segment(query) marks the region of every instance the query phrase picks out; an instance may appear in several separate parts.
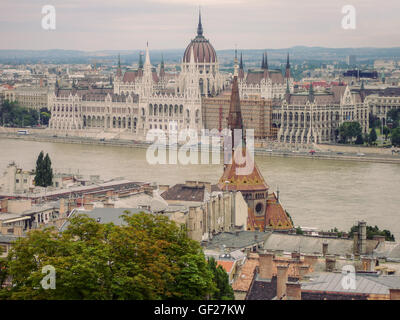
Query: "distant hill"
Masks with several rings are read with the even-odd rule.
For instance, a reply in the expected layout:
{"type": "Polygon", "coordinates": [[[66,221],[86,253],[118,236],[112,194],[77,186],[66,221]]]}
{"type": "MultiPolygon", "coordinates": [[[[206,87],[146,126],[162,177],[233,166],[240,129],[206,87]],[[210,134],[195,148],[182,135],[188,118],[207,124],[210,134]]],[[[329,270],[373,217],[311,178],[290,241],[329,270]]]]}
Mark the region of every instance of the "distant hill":
{"type": "MultiPolygon", "coordinates": [[[[7,64],[52,63],[56,64],[77,63],[98,63],[115,64],[119,53],[121,56],[121,60],[123,64],[130,64],[138,62],[139,53],[144,50],[107,50],[88,52],[89,51],[69,50],[54,49],[52,50],[0,50],[0,63],[7,64]]],[[[305,61],[344,61],[348,55],[356,55],[358,61],[365,61],[379,59],[393,59],[400,60],[400,47],[386,48],[331,48],[317,47],[295,46],[296,47],[277,49],[267,49],[269,62],[285,61],[287,53],[289,53],[292,61],[300,62],[305,61]]],[[[179,63],[183,55],[184,49],[171,49],[167,50],[151,50],[151,55],[152,63],[159,64],[162,54],[165,61],[179,63]]],[[[245,61],[258,61],[265,50],[247,49],[238,51],[243,53],[245,61]]],[[[234,50],[217,50],[220,63],[229,63],[233,60],[234,50]]]]}

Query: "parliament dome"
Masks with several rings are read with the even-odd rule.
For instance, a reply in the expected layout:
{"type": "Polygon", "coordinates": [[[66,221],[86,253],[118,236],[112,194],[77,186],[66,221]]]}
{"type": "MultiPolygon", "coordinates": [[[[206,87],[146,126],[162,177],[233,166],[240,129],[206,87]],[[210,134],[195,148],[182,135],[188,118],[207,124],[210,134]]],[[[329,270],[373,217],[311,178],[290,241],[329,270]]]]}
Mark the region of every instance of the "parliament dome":
{"type": "Polygon", "coordinates": [[[193,49],[194,56],[195,60],[195,63],[217,63],[217,57],[216,52],[211,44],[208,39],[203,36],[203,30],[201,20],[201,16],[199,13],[199,21],[197,31],[197,35],[195,39],[193,39],[187,47],[184,54],[183,61],[185,63],[189,63],[190,61],[191,50],[193,49]]]}

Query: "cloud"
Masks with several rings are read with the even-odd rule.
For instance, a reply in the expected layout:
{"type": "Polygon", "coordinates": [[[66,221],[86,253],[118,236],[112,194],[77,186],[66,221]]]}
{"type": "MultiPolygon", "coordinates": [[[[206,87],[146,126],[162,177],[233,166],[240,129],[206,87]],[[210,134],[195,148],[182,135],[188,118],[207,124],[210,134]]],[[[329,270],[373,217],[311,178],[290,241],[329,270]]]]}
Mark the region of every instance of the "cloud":
{"type": "Polygon", "coordinates": [[[150,41],[151,47],[163,49],[172,48],[184,48],[195,35],[197,24],[198,6],[201,5],[205,36],[211,40],[216,49],[233,48],[236,43],[243,48],[278,48],[302,45],[341,47],[348,46],[395,46],[400,23],[397,15],[400,9],[400,2],[396,0],[385,0],[384,5],[379,0],[351,0],[357,11],[357,30],[344,31],[341,26],[342,17],[341,8],[348,3],[344,0],[321,1],[317,0],[147,0],[52,0],[57,16],[57,30],[49,32],[41,29],[41,6],[48,4],[48,0],[2,0],[0,4],[0,49],[41,49],[56,48],[90,50],[113,49],[124,49],[131,50],[142,48],[145,41],[150,41]]]}

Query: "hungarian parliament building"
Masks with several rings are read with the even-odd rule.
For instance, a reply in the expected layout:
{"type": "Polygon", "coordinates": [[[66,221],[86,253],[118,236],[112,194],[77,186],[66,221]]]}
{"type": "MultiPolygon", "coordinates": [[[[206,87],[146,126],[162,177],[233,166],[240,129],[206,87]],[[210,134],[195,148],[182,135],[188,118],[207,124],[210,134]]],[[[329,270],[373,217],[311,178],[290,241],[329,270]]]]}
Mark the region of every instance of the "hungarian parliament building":
{"type": "MultiPolygon", "coordinates": [[[[55,91],[49,94],[48,103],[51,113],[49,129],[61,134],[80,135],[95,134],[117,138],[126,137],[135,140],[143,140],[150,129],[174,130],[193,129],[199,132],[203,129],[216,129],[221,130],[227,127],[227,122],[232,74],[220,72],[217,54],[209,40],[204,37],[201,16],[199,15],[197,34],[187,47],[184,53],[179,74],[165,71],[163,59],[157,69],[151,63],[148,45],[146,46],[144,62],[140,54],[138,68],[122,71],[120,59],[117,70],[112,80],[112,86],[105,88],[90,86],[84,88],[74,85],[64,89],[56,82],[55,91]]],[[[235,52],[234,75],[238,76],[239,91],[246,129],[255,129],[255,138],[287,143],[305,144],[331,142],[335,141],[335,131],[343,121],[359,121],[365,133],[368,129],[368,108],[361,91],[354,92],[344,85],[333,87],[332,92],[314,93],[311,86],[308,93],[294,93],[294,84],[288,54],[285,72],[269,68],[267,53],[262,56],[261,69],[250,69],[245,72],[242,57],[235,52]]]]}

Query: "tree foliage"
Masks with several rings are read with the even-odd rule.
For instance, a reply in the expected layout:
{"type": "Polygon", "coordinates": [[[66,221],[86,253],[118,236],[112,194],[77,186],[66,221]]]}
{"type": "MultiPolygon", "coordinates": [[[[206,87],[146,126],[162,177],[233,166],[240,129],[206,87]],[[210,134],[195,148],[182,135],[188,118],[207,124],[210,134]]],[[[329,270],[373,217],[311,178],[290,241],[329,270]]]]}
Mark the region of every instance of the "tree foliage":
{"type": "Polygon", "coordinates": [[[34,178],[36,186],[40,186],[44,187],[51,186],[53,183],[53,171],[51,166],[51,162],[50,158],[48,154],[44,155],[43,151],[41,151],[37,159],[36,163],[35,178],[34,178]]]}
{"type": "Polygon", "coordinates": [[[392,128],[396,128],[399,127],[400,117],[400,109],[394,108],[387,112],[387,119],[388,125],[389,123],[392,128]]]}
{"type": "Polygon", "coordinates": [[[377,138],[377,134],[375,128],[372,128],[372,129],[368,137],[368,143],[370,144],[374,144],[376,142],[377,138]]]}
{"type": "Polygon", "coordinates": [[[205,299],[213,296],[217,292],[213,272],[208,265],[200,245],[195,241],[188,238],[185,228],[181,228],[164,216],[141,213],[132,215],[128,212],[123,216],[124,224],[120,226],[112,224],[101,224],[85,215],[77,215],[69,220],[69,226],[62,234],[52,229],[36,230],[28,233],[27,237],[18,239],[7,256],[8,274],[12,280],[12,286],[2,290],[2,297],[8,299],[205,299]],[[56,271],[56,289],[43,290],[40,283],[44,276],[41,271],[45,265],[52,265],[56,271]]]}
{"type": "Polygon", "coordinates": [[[208,261],[208,265],[210,269],[213,274],[213,278],[216,285],[217,289],[213,295],[212,296],[213,299],[220,300],[233,300],[234,298],[234,293],[232,288],[229,282],[229,276],[225,270],[219,265],[218,267],[217,263],[214,258],[210,258],[208,261]]]}
{"type": "MultiPolygon", "coordinates": [[[[373,227],[367,225],[366,227],[367,235],[367,239],[372,240],[374,235],[376,235],[385,236],[385,240],[388,241],[395,241],[394,235],[388,230],[380,230],[377,225],[373,227]]],[[[350,229],[349,236],[351,238],[353,238],[354,232],[358,232],[359,229],[357,225],[355,225],[350,229]]]]}
{"type": "Polygon", "coordinates": [[[348,121],[341,124],[339,128],[339,132],[340,138],[343,143],[347,143],[349,139],[353,139],[362,134],[362,132],[361,125],[357,122],[352,122],[348,121]]]}
{"type": "Polygon", "coordinates": [[[397,146],[395,147],[400,147],[400,127],[393,129],[391,133],[391,141],[392,145],[397,146]]]}
{"type": "MultiPolygon", "coordinates": [[[[20,127],[30,126],[34,126],[38,125],[39,121],[39,114],[37,110],[29,108],[22,107],[16,102],[11,102],[5,99],[0,106],[0,122],[3,126],[20,127]]],[[[46,107],[40,111],[41,113],[41,117],[44,121],[43,124],[47,124],[50,117],[50,112],[46,107]]]]}

